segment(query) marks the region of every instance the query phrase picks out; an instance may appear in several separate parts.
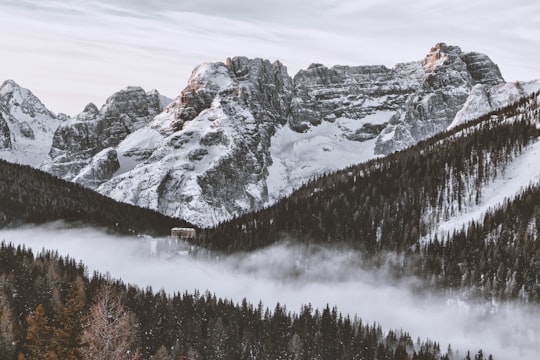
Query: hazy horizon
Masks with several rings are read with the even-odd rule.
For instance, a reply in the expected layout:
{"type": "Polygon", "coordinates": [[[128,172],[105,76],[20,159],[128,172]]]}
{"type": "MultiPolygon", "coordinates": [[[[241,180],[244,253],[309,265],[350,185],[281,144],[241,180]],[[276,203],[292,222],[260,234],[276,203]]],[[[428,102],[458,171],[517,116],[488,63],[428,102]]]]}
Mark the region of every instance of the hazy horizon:
{"type": "Polygon", "coordinates": [[[141,86],[147,90],[156,89],[166,96],[176,97],[185,86],[192,70],[200,63],[210,61],[223,61],[228,57],[239,56],[258,57],[284,62],[291,75],[315,62],[331,66],[336,64],[349,65],[380,64],[392,67],[395,63],[421,60],[434,44],[441,42],[459,46],[465,51],[477,51],[487,54],[500,67],[506,81],[539,79],[540,72],[536,62],[540,54],[540,20],[531,14],[540,13],[540,4],[532,1],[503,2],[482,0],[473,2],[461,0],[450,3],[422,0],[410,4],[395,0],[375,1],[324,0],[287,2],[283,0],[258,2],[205,0],[193,2],[160,0],[154,2],[118,0],[68,1],[0,0],[0,15],[5,31],[0,40],[3,55],[0,82],[10,78],[34,92],[53,112],[79,113],[89,101],[101,106],[107,97],[129,85],[141,86]]]}

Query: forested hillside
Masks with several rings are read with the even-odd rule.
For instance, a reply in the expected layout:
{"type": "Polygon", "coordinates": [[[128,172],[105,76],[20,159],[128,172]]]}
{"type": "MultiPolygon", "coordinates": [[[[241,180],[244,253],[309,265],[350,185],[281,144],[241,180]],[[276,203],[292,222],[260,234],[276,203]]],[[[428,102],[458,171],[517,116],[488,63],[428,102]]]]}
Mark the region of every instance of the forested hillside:
{"type": "MultiPolygon", "coordinates": [[[[379,325],[363,323],[360,319],[343,316],[335,308],[315,309],[305,305],[298,313],[293,313],[278,304],[272,311],[243,301],[239,304],[208,294],[186,293],[169,296],[162,292],[155,293],[149,288],[142,290],[102,276],[96,273],[88,277],[83,266],[52,252],[45,252],[35,256],[30,250],[1,243],[0,248],[0,350],[3,359],[369,359],[405,360],[471,359],[470,355],[441,351],[439,344],[431,341],[413,340],[407,332],[391,331],[384,333],[379,325]]],[[[481,360],[485,358],[480,350],[473,358],[481,360]]]]}
{"type": "Polygon", "coordinates": [[[414,274],[429,279],[432,285],[446,287],[473,287],[481,294],[498,298],[513,298],[520,297],[529,301],[540,301],[540,284],[537,278],[540,254],[536,240],[538,233],[540,189],[536,184],[521,190],[521,195],[514,199],[509,199],[503,207],[489,212],[481,219],[441,234],[440,224],[462,214],[482,201],[483,192],[504,173],[508,165],[534,145],[540,135],[540,120],[538,92],[516,103],[429,139],[409,149],[319,178],[273,206],[253,214],[248,214],[200,233],[199,241],[206,246],[229,251],[252,249],[286,239],[304,242],[339,243],[361,249],[373,259],[388,252],[406,255],[396,266],[396,273],[414,274]]]}
{"type": "Polygon", "coordinates": [[[10,163],[0,160],[0,227],[11,224],[36,223],[41,223],[49,221],[63,220],[72,222],[77,221],[102,226],[121,233],[137,233],[168,234],[172,226],[190,226],[187,222],[169,217],[154,211],[118,202],[79,185],[59,179],[47,173],[25,166],[10,163]]]}

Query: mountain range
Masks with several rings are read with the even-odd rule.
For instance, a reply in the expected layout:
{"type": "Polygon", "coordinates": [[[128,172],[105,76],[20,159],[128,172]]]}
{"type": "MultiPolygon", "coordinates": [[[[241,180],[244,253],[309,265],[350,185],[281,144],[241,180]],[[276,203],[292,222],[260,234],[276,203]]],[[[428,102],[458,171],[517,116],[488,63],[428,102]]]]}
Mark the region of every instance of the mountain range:
{"type": "Polygon", "coordinates": [[[540,91],[517,102],[441,133],[404,150],[320,177],[304,185],[289,196],[262,210],[244,215],[200,232],[197,239],[203,246],[226,251],[244,251],[283,241],[328,244],[361,250],[370,260],[368,266],[391,266],[397,277],[412,275],[422,277],[434,288],[465,290],[474,298],[479,296],[496,301],[521,298],[524,302],[538,303],[540,299],[538,230],[540,225],[540,171],[538,165],[540,149],[540,91]]]}
{"type": "Polygon", "coordinates": [[[235,56],[222,63],[204,63],[195,68],[186,87],[174,101],[154,91],[146,92],[138,87],[129,87],[112,95],[100,109],[91,103],[75,117],[52,113],[28,90],[22,88],[12,81],[7,81],[0,87],[0,157],[9,161],[30,165],[97,191],[116,200],[156,210],[164,214],[185,219],[199,226],[208,227],[233,217],[271,205],[314,177],[403,149],[431,136],[502,107],[540,89],[540,81],[505,83],[498,67],[485,55],[473,52],[463,52],[459,47],[438,43],[421,60],[399,64],[390,69],[384,66],[336,66],[329,68],[320,64],[313,64],[291,77],[283,63],[235,56]]]}

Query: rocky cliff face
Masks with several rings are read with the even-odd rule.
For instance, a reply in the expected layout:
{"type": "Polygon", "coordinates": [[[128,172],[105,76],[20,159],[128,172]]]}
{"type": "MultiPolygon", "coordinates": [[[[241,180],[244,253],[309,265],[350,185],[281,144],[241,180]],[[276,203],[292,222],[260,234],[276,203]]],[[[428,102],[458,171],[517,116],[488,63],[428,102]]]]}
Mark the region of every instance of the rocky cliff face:
{"type": "Polygon", "coordinates": [[[131,133],[147,125],[163,108],[163,100],[156,91],[146,93],[141,87],[129,87],[112,95],[100,110],[92,103],[86,106],[82,113],[67,121],[56,129],[49,153],[49,158],[41,165],[42,169],[67,180],[74,180],[86,186],[95,188],[104,181],[109,179],[119,167],[118,160],[114,159],[116,152],[112,150],[131,133]]]}
{"type": "Polygon", "coordinates": [[[6,121],[3,117],[1,113],[0,114],[0,150],[10,150],[11,148],[11,134],[8,123],[6,121]]]}
{"type": "MultiPolygon", "coordinates": [[[[452,122],[458,112],[462,109],[475,85],[479,85],[484,89],[503,83],[504,81],[497,66],[486,55],[475,53],[463,53],[459,47],[446,45],[441,43],[432,48],[423,61],[423,78],[414,94],[408,98],[402,109],[398,110],[379,137],[375,149],[377,153],[386,154],[412,145],[419,141],[446,129],[452,122]]],[[[482,90],[478,87],[475,94],[482,90]]]]}
{"type": "Polygon", "coordinates": [[[505,83],[497,66],[484,54],[462,52],[458,47],[437,44],[422,61],[395,65],[392,69],[381,66],[337,66],[330,68],[315,63],[291,78],[283,65],[259,59],[233,58],[224,63],[203,64],[195,69],[186,87],[175,101],[147,127],[134,133],[118,146],[120,169],[113,178],[99,186],[99,191],[116,199],[156,209],[167,214],[182,217],[202,226],[209,225],[243,212],[257,209],[287,194],[311,177],[401,149],[445,129],[456,121],[463,121],[491,110],[497,104],[508,102],[521,92],[505,83]]]}
{"type": "Polygon", "coordinates": [[[237,213],[251,209],[267,201],[266,179],[268,175],[268,168],[272,161],[270,154],[271,140],[277,129],[287,123],[293,82],[280,62],[271,63],[266,60],[237,57],[223,63],[203,64],[195,69],[186,88],[182,93],[149,127],[153,130],[143,129],[119,145],[122,155],[151,153],[150,157],[140,156],[123,169],[123,173],[100,186],[99,191],[114,198],[157,209],[165,213],[192,219],[200,223],[213,223],[237,213]],[[136,168],[137,160],[143,160],[136,168]],[[154,140],[148,142],[142,138],[154,140]]]}
{"type": "MultiPolygon", "coordinates": [[[[398,65],[392,68],[381,66],[335,66],[330,68],[314,63],[291,78],[282,63],[236,56],[223,63],[205,63],[195,69],[182,93],[167,106],[168,101],[155,91],[146,93],[141,88],[131,87],[114,94],[101,109],[90,103],[82,113],[62,123],[50,137],[51,144],[48,158],[41,164],[41,168],[61,177],[95,189],[115,199],[158,210],[169,215],[178,216],[201,226],[209,226],[238,214],[270,204],[313,177],[404,148],[447,128],[479,116],[540,88],[540,83],[505,83],[498,68],[485,54],[463,52],[460,48],[441,43],[432,48],[422,60],[398,65]]],[[[19,121],[14,133],[9,111],[0,113],[0,149],[12,149],[15,138],[35,136],[36,128],[19,121]]],[[[36,106],[17,106],[18,111],[27,115],[48,113],[35,102],[36,106]]]]}
{"type": "MultiPolygon", "coordinates": [[[[396,111],[403,106],[408,96],[415,92],[419,85],[422,78],[421,65],[416,63],[398,65],[393,69],[389,69],[383,66],[337,66],[328,68],[320,64],[313,64],[306,70],[300,71],[294,78],[294,92],[295,96],[291,105],[291,114],[289,123],[292,129],[299,132],[305,132],[311,126],[319,125],[323,121],[334,122],[338,118],[361,119],[380,111],[396,111]]],[[[362,137],[363,126],[355,131],[357,136],[362,137]]],[[[373,132],[368,130],[365,137],[372,138],[373,132]]]]}
{"type": "Polygon", "coordinates": [[[0,87],[0,158],[13,162],[37,166],[45,157],[51,145],[54,131],[59,124],[66,120],[67,116],[62,114],[56,115],[47,109],[35,95],[28,90],[21,87],[12,80],[7,80],[0,87]]]}

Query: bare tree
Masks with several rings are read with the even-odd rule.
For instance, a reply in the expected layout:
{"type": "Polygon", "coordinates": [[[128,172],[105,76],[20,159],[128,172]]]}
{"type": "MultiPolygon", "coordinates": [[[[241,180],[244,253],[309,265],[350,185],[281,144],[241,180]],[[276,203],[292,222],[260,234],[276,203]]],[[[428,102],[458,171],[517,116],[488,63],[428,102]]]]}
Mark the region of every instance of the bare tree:
{"type": "Polygon", "coordinates": [[[98,291],[96,302],[91,306],[82,335],[83,347],[82,351],[83,359],[102,360],[111,360],[122,359],[137,360],[141,358],[140,354],[136,346],[137,336],[137,331],[134,325],[134,317],[130,312],[126,310],[123,303],[115,289],[110,284],[106,284],[98,291]]]}
{"type": "Polygon", "coordinates": [[[13,317],[12,310],[4,297],[0,297],[0,352],[5,358],[10,359],[14,357],[15,353],[16,346],[15,327],[16,323],[13,321],[13,317]]]}

